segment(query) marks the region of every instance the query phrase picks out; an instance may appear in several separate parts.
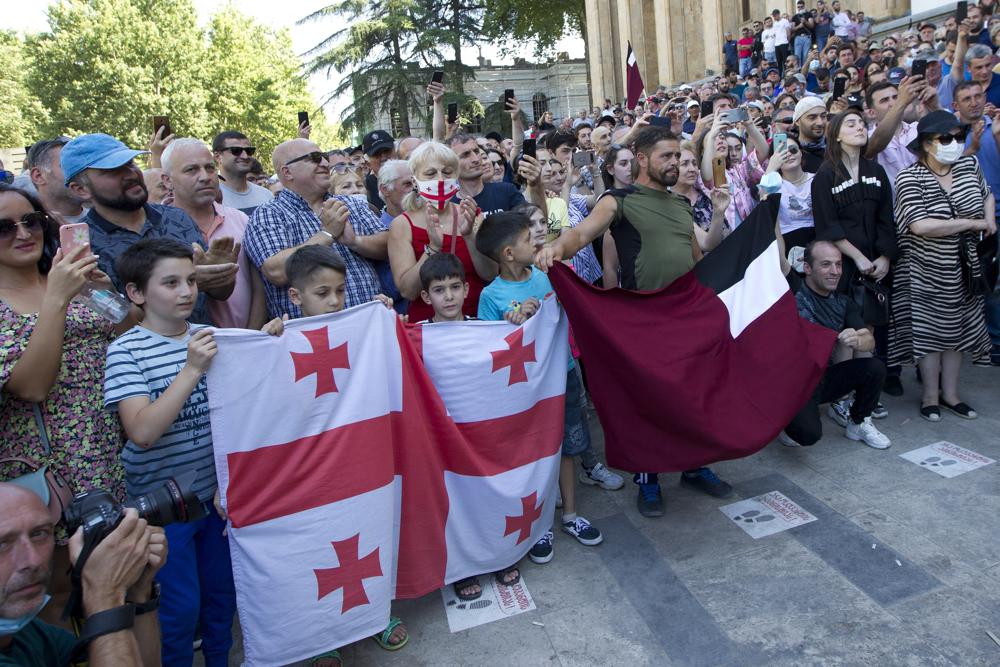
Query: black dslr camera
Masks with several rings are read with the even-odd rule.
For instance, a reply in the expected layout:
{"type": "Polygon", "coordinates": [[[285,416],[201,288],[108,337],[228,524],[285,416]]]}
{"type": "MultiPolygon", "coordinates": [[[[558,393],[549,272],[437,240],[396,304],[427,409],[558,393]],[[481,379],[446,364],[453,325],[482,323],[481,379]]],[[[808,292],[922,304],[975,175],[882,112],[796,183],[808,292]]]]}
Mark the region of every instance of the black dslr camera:
{"type": "Polygon", "coordinates": [[[124,517],[125,508],[136,508],[141,518],[146,519],[150,525],[165,526],[172,523],[193,521],[205,516],[204,508],[192,489],[197,476],[196,471],[190,471],[175,478],[171,478],[161,487],[131,499],[121,506],[110,494],[103,490],[92,490],[77,494],[65,512],[65,518],[70,535],[79,527],[83,526],[85,542],[96,545],[115,529],[124,517]]]}

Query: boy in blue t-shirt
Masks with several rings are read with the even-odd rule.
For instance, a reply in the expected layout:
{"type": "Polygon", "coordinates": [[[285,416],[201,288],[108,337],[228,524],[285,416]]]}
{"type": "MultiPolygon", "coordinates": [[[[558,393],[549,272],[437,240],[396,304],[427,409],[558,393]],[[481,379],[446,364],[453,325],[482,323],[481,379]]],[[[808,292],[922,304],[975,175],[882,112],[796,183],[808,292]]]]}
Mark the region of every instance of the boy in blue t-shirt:
{"type": "Polygon", "coordinates": [[[191,664],[196,630],[200,628],[205,665],[226,665],[232,642],[232,626],[237,606],[224,519],[216,511],[212,501],[217,489],[207,395],[204,376],[217,350],[211,329],[188,322],[198,297],[192,248],[171,238],[145,239],[131,246],[116,260],[116,270],[130,300],[144,311],[143,322],[112,342],[106,355],[105,406],[118,412],[128,440],[122,452],[128,495],[132,497],[162,486],[167,479],[189,471],[197,472],[194,490],[205,508],[206,517],[187,523],[165,525],[170,557],[155,577],[161,586],[160,619],[163,664],[168,665],[191,664]]]}
{"type": "MultiPolygon", "coordinates": [[[[553,289],[547,275],[533,266],[535,247],[532,238],[530,217],[522,212],[504,212],[487,217],[477,233],[476,246],[478,251],[497,262],[499,266],[499,277],[482,290],[478,308],[479,320],[504,320],[519,326],[538,311],[541,302],[553,289]]],[[[582,407],[582,387],[574,366],[574,362],[570,359],[565,398],[565,421],[559,479],[559,486],[563,502],[562,530],[576,538],[582,544],[590,546],[600,544],[603,538],[599,530],[582,517],[576,514],[574,459],[588,448],[590,443],[589,431],[582,407]]],[[[529,553],[533,562],[544,563],[552,559],[552,532],[548,531],[529,553]]]]}

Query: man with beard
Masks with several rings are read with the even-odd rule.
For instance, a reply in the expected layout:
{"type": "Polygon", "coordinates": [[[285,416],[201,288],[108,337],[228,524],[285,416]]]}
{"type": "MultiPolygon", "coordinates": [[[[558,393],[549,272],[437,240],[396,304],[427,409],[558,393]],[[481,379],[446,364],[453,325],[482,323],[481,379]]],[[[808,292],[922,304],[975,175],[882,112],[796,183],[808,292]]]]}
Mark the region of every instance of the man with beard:
{"type": "Polygon", "coordinates": [[[87,212],[83,207],[80,199],[73,195],[66,185],[59,159],[62,148],[70,139],[64,135],[53,139],[40,141],[34,144],[28,152],[27,161],[30,165],[30,178],[46,211],[53,215],[62,224],[69,224],[81,222],[87,212]]]}
{"type": "MultiPolygon", "coordinates": [[[[87,659],[92,667],[160,664],[160,631],[156,608],[159,601],[153,582],[160,567],[166,562],[167,544],[162,528],[148,526],[135,509],[128,509],[121,523],[94,548],[82,569],[82,602],[85,614],[99,624],[98,614],[103,614],[106,628],[115,628],[94,638],[87,646],[87,659]],[[122,607],[126,600],[134,607],[134,621],[124,627],[113,619],[121,620],[122,607]]],[[[49,599],[47,592],[53,567],[54,525],[48,508],[38,494],[46,488],[43,480],[40,489],[35,489],[30,481],[24,484],[0,483],[0,665],[44,665],[48,667],[70,666],[77,637],[65,629],[52,626],[35,617],[49,599]]],[[[81,530],[70,542],[71,560],[75,559],[83,544],[81,530]]]]}
{"type": "Polygon", "coordinates": [[[60,161],[66,184],[74,195],[91,207],[86,219],[90,229],[91,250],[99,257],[99,268],[109,276],[119,291],[125,293],[115,270],[115,261],[128,247],[145,238],[173,238],[195,248],[196,277],[199,289],[198,302],[189,320],[197,323],[214,324],[207,309],[207,298],[226,300],[233,291],[237,272],[237,257],[232,239],[227,242],[213,242],[206,253],[202,248],[202,238],[193,220],[183,210],[169,206],[148,203],[148,193],[141,171],[134,161],[135,157],[146,152],[130,149],[117,139],[105,134],[89,134],[76,137],[62,147],[60,161]]]}
{"type": "Polygon", "coordinates": [[[808,173],[816,173],[823,162],[826,148],[825,135],[828,117],[828,112],[822,98],[813,96],[807,96],[798,101],[793,112],[793,121],[799,133],[799,143],[802,154],[801,168],[808,173]]]}
{"type": "MultiPolygon", "coordinates": [[[[702,256],[695,237],[692,207],[687,199],[669,191],[678,181],[681,150],[678,138],[667,127],[647,126],[636,134],[633,147],[640,173],[632,186],[624,191],[610,191],[613,196],[601,198],[587,218],[575,228],[565,229],[557,240],[541,249],[536,257],[536,266],[546,271],[557,261],[572,257],[581,249],[610,230],[618,248],[622,287],[631,290],[651,291],[666,287],[689,271],[702,256]]],[[[639,487],[636,506],[643,517],[663,516],[664,506],[657,473],[636,473],[632,479],[639,487]]],[[[720,479],[707,467],[682,472],[681,483],[716,497],[724,497],[732,493],[732,487],[720,479]]]]}
{"type": "Polygon", "coordinates": [[[270,191],[247,180],[253,166],[256,149],[245,135],[237,131],[230,130],[218,134],[213,141],[213,151],[221,173],[220,186],[223,196],[222,205],[237,209],[250,216],[257,207],[270,201],[273,197],[270,191]]]}

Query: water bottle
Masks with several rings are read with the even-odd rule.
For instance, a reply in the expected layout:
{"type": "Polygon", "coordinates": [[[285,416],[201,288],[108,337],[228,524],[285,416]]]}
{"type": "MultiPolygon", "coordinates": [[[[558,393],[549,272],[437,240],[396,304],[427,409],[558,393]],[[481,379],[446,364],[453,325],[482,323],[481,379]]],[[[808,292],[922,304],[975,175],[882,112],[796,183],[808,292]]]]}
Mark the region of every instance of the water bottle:
{"type": "Polygon", "coordinates": [[[80,300],[99,315],[113,323],[118,323],[125,319],[131,308],[130,302],[112,289],[103,287],[88,281],[79,294],[80,300]]]}

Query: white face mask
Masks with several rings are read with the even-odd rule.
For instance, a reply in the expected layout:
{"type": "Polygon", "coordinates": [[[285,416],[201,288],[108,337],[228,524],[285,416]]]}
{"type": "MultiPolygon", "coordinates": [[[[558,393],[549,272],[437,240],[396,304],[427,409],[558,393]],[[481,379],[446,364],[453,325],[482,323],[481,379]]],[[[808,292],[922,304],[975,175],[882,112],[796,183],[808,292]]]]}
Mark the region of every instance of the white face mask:
{"type": "Polygon", "coordinates": [[[935,158],[943,164],[953,164],[959,160],[964,152],[965,146],[957,140],[953,140],[950,144],[944,145],[936,142],[935,154],[935,158]]]}
{"type": "Polygon", "coordinates": [[[31,612],[23,616],[14,619],[0,618],[0,636],[7,636],[16,634],[30,623],[50,600],[51,596],[45,595],[39,606],[31,612]]]}
{"type": "Polygon", "coordinates": [[[444,210],[447,204],[459,190],[459,183],[457,178],[441,180],[416,180],[417,189],[418,193],[428,201],[436,206],[437,210],[444,210]]]}

